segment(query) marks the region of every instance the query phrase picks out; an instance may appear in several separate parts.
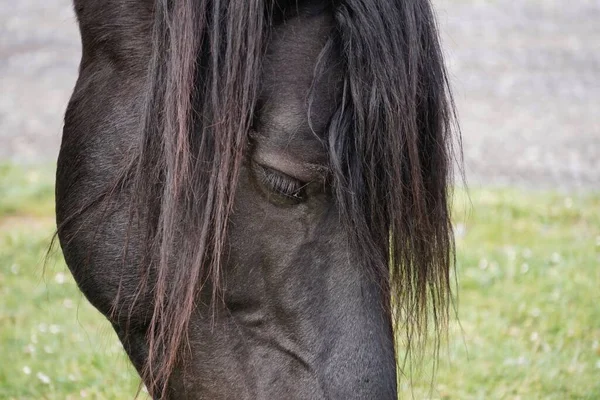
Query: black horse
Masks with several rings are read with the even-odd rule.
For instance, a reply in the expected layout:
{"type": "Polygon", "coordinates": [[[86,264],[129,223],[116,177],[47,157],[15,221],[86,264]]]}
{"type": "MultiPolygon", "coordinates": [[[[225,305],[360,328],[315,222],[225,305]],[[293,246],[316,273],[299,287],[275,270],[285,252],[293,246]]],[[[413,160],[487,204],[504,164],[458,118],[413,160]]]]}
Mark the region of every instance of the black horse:
{"type": "Polygon", "coordinates": [[[78,80],[66,113],[56,186],[58,234],[66,261],[83,293],[110,321],[153,398],[254,399],[392,399],[397,397],[397,346],[404,352],[419,345],[429,325],[439,329],[446,324],[450,299],[449,272],[453,262],[453,240],[448,201],[452,146],[453,108],[432,10],[428,0],[74,0],[84,46],[78,80]]]}

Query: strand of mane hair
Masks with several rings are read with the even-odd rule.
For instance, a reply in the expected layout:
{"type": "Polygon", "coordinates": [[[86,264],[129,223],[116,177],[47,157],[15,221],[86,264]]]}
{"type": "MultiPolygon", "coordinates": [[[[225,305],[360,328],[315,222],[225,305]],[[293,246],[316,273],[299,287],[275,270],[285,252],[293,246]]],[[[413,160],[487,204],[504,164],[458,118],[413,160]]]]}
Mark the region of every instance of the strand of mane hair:
{"type": "Polygon", "coordinates": [[[202,287],[211,286],[213,301],[221,297],[221,272],[226,243],[228,217],[231,212],[235,188],[256,101],[265,21],[263,1],[182,0],[175,2],[156,0],[152,39],[153,49],[148,74],[148,87],[138,153],[131,167],[133,203],[130,222],[145,227],[143,257],[140,263],[142,281],[137,292],[150,289],[153,294],[153,311],[147,334],[148,355],[141,374],[152,397],[165,397],[169,378],[177,365],[197,296],[202,287]]]}
{"type": "Polygon", "coordinates": [[[394,316],[398,349],[404,348],[403,370],[413,354],[421,354],[428,336],[430,321],[435,333],[434,349],[437,354],[442,333],[446,331],[451,300],[450,272],[454,264],[454,241],[448,200],[450,193],[451,168],[454,155],[452,136],[455,126],[455,113],[431,5],[428,0],[381,1],[347,0],[340,3],[334,14],[338,29],[336,38],[345,66],[343,101],[331,124],[329,137],[330,159],[335,178],[336,200],[348,230],[354,233],[353,248],[360,249],[363,264],[374,268],[389,296],[385,300],[394,316]]]}

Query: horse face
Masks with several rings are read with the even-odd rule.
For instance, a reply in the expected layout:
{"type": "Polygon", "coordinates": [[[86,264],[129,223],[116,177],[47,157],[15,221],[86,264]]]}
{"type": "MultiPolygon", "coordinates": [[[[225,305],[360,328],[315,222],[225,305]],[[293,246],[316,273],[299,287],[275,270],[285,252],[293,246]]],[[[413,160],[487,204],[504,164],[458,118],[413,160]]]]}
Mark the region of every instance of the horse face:
{"type": "Polygon", "coordinates": [[[188,360],[175,390],[179,393],[184,387],[207,398],[395,399],[396,374],[391,323],[384,306],[382,290],[355,257],[349,247],[349,238],[340,221],[328,177],[328,157],[324,143],[329,121],[341,95],[340,73],[334,56],[324,61],[323,74],[315,81],[313,73],[330,28],[330,18],[322,16],[294,18],[274,31],[266,56],[259,100],[248,154],[240,175],[230,230],[230,251],[225,272],[224,310],[219,314],[213,327],[207,309],[195,311],[190,337],[191,344],[188,360]]]}
{"type": "Polygon", "coordinates": [[[408,353],[425,338],[430,319],[438,330],[447,324],[453,244],[447,191],[452,153],[453,106],[429,0],[251,1],[75,0],[83,47],[79,78],[66,113],[56,184],[58,234],[66,261],[83,293],[112,323],[127,352],[154,398],[265,399],[294,398],[391,399],[396,397],[396,373],[391,316],[392,296],[408,353]]]}

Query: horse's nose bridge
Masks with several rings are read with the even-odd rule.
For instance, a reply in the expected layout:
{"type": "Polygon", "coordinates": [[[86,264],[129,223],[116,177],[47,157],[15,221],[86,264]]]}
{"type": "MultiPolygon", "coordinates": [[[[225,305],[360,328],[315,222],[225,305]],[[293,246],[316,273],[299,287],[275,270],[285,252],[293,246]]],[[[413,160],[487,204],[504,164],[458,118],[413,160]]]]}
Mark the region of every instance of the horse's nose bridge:
{"type": "Polygon", "coordinates": [[[326,248],[322,247],[320,251],[327,251],[328,255],[314,259],[317,264],[325,262],[329,265],[316,265],[314,271],[319,271],[324,274],[324,307],[320,310],[322,333],[318,363],[322,381],[329,398],[338,399],[396,399],[396,367],[391,319],[384,289],[366,265],[361,265],[353,253],[347,237],[338,230],[337,234],[330,235],[326,248]]]}
{"type": "Polygon", "coordinates": [[[333,336],[323,350],[323,379],[330,394],[329,398],[360,399],[396,399],[396,365],[395,361],[393,335],[389,316],[381,302],[380,290],[375,283],[363,280],[355,283],[356,287],[350,288],[338,301],[330,306],[337,309],[331,312],[331,329],[327,332],[333,336]]]}

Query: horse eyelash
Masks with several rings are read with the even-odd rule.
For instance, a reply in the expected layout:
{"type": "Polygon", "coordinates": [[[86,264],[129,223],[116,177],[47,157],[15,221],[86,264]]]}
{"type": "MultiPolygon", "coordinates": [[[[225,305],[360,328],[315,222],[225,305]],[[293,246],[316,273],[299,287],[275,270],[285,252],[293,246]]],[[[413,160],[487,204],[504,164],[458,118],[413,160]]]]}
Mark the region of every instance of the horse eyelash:
{"type": "Polygon", "coordinates": [[[264,185],[274,192],[283,196],[299,200],[303,198],[303,189],[307,184],[287,175],[264,166],[258,164],[259,170],[259,178],[264,185]]]}

